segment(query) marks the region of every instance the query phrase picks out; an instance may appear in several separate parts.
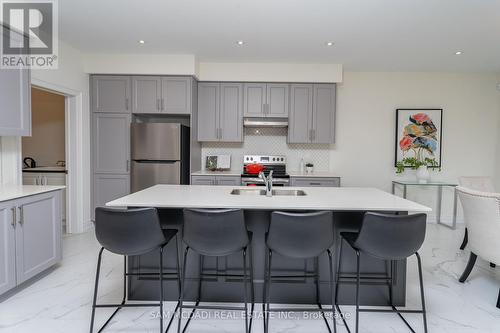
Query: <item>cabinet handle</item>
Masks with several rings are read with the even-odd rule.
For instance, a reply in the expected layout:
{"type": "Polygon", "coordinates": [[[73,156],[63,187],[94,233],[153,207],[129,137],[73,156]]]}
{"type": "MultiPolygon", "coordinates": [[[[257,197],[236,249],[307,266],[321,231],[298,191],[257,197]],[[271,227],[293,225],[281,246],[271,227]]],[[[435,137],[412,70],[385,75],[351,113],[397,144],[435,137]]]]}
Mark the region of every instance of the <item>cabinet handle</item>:
{"type": "Polygon", "coordinates": [[[126,97],[125,102],[126,110],[130,109],[129,108],[129,99],[127,98],[126,97]]]}
{"type": "Polygon", "coordinates": [[[35,181],[35,185],[38,185],[38,176],[37,176],[34,181],[35,181]]]}
{"type": "Polygon", "coordinates": [[[164,108],[164,98],[162,98],[161,101],[161,109],[163,112],[164,108]]]}
{"type": "Polygon", "coordinates": [[[43,176],[43,185],[48,185],[47,177],[45,176],[43,176]]]}
{"type": "Polygon", "coordinates": [[[20,206],[19,209],[20,214],[19,223],[20,224],[22,225],[24,222],[24,213],[23,206],[20,206]]]}
{"type": "Polygon", "coordinates": [[[219,128],[220,133],[219,138],[220,139],[222,139],[223,133],[223,132],[222,128],[219,128]]]}
{"type": "Polygon", "coordinates": [[[17,211],[16,207],[13,207],[11,208],[12,212],[12,218],[11,225],[15,228],[17,218],[16,215],[16,211],[17,211]]]}
{"type": "Polygon", "coordinates": [[[313,185],[319,186],[322,184],[320,183],[315,182],[317,183],[314,182],[311,182],[308,184],[313,185]]]}
{"type": "Polygon", "coordinates": [[[310,129],[309,132],[309,141],[312,141],[312,129],[310,129]]]}
{"type": "Polygon", "coordinates": [[[156,103],[156,109],[159,110],[160,110],[160,99],[157,98],[156,103]]]}
{"type": "Polygon", "coordinates": [[[314,129],[312,131],[312,140],[313,142],[316,138],[316,133],[314,129]]]}
{"type": "Polygon", "coordinates": [[[130,160],[127,160],[126,163],[126,171],[129,172],[130,166],[130,160]]]}

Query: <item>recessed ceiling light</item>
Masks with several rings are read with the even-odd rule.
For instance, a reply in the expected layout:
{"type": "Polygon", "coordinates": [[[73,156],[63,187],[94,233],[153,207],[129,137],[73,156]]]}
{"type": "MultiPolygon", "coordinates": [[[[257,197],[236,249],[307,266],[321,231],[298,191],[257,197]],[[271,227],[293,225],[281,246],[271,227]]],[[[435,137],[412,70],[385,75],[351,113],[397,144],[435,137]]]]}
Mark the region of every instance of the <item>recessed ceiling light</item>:
{"type": "Polygon", "coordinates": [[[462,55],[462,51],[457,51],[456,50],[455,55],[462,55]]]}
{"type": "Polygon", "coordinates": [[[139,40],[138,43],[141,44],[145,44],[145,41],[143,40],[139,40]]]}
{"type": "Polygon", "coordinates": [[[333,46],[334,44],[334,43],[330,41],[325,43],[327,44],[325,45],[329,46],[333,46]]]}
{"type": "Polygon", "coordinates": [[[237,45],[244,45],[245,42],[242,40],[238,40],[237,43],[237,45]]]}

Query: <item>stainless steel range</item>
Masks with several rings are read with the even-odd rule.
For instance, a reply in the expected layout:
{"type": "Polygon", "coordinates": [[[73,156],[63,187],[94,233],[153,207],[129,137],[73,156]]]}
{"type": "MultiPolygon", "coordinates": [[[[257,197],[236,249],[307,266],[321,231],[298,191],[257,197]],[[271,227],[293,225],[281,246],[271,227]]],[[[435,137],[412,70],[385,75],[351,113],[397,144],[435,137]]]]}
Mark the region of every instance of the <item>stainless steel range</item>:
{"type": "Polygon", "coordinates": [[[248,174],[245,170],[245,166],[255,163],[262,164],[265,168],[263,172],[267,176],[271,170],[273,170],[273,186],[289,186],[289,176],[286,172],[286,157],[281,155],[244,155],[243,168],[243,172],[241,176],[243,186],[264,186],[264,180],[255,174],[248,174]]]}

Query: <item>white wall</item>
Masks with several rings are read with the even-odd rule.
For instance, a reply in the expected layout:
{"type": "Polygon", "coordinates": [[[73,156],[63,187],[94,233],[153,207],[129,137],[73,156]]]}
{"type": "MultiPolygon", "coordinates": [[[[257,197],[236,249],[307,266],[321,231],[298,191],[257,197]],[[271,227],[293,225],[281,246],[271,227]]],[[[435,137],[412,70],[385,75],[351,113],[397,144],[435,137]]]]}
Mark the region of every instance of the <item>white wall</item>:
{"type": "Polygon", "coordinates": [[[84,57],[84,72],[91,74],[132,74],[145,75],[149,74],[154,75],[196,75],[196,59],[194,55],[144,54],[86,54],[84,57]]]}
{"type": "Polygon", "coordinates": [[[343,67],[339,64],[308,64],[286,63],[228,63],[200,62],[198,78],[202,81],[236,81],[259,82],[335,82],[342,82],[343,67]]]}
{"type": "Polygon", "coordinates": [[[499,193],[500,191],[500,75],[498,75],[497,80],[497,98],[499,107],[498,108],[497,112],[499,120],[498,122],[497,133],[497,151],[495,171],[495,177],[496,189],[499,193]]]}
{"type": "MultiPolygon", "coordinates": [[[[498,76],[493,74],[407,73],[385,73],[345,72],[344,82],[338,85],[337,118],[337,132],[335,148],[330,151],[330,169],[341,175],[344,186],[371,186],[389,191],[392,178],[414,178],[414,173],[410,171],[401,176],[396,176],[394,171],[395,127],[395,109],[400,108],[443,108],[443,132],[442,171],[433,174],[434,179],[456,181],[460,175],[494,175],[498,139],[500,102],[496,88],[498,76]]],[[[434,189],[413,191],[409,197],[434,207],[434,189]]],[[[444,214],[449,218],[451,214],[451,200],[444,199],[444,214]]],[[[449,197],[452,193],[444,193],[449,197]]]]}

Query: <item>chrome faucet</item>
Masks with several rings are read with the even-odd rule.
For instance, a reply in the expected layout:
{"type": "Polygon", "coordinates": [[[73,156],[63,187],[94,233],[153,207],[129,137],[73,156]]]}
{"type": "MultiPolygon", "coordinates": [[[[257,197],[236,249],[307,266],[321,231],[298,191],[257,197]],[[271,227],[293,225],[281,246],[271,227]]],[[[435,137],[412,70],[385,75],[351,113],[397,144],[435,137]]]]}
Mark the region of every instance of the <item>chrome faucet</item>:
{"type": "Polygon", "coordinates": [[[266,177],[264,173],[264,172],[261,171],[259,174],[259,177],[262,178],[265,184],[266,190],[266,196],[268,197],[272,197],[273,177],[272,179],[273,170],[272,170],[268,173],[270,174],[266,177]]]}

